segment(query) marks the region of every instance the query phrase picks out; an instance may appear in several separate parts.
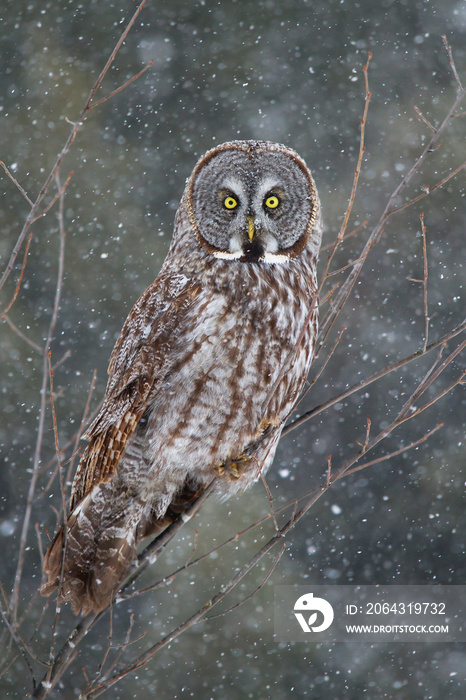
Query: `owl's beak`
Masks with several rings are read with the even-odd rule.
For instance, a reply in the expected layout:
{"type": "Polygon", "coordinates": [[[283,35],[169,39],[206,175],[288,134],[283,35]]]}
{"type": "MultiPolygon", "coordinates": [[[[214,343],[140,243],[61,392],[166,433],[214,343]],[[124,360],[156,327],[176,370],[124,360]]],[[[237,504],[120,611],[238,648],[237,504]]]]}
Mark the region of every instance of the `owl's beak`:
{"type": "Polygon", "coordinates": [[[249,216],[248,219],[248,237],[251,242],[253,238],[255,234],[255,232],[254,220],[253,216],[249,216]]]}

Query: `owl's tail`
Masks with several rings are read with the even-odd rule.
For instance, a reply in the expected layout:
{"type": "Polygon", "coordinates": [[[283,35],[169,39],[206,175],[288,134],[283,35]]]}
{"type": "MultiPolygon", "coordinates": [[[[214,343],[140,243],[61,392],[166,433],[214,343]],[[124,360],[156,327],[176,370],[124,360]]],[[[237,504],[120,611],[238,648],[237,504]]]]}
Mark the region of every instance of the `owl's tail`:
{"type": "Polygon", "coordinates": [[[157,536],[182,515],[204,490],[204,486],[188,480],[173,498],[165,513],[161,516],[136,499],[129,496],[127,491],[109,482],[98,485],[74,508],[65,524],[59,529],[46,554],[43,567],[47,579],[41,587],[41,594],[48,597],[60,586],[60,599],[64,602],[70,602],[75,613],[87,614],[92,611],[98,613],[109,604],[127,574],[136,552],[136,542],[149,536],[157,536]]]}
{"type": "Polygon", "coordinates": [[[110,498],[110,486],[101,484],[91,491],[71,513],[66,524],[59,529],[46,554],[43,569],[48,578],[41,588],[41,595],[48,596],[61,584],[60,597],[62,601],[71,603],[74,613],[85,615],[92,611],[99,612],[108,605],[128,571],[136,552],[136,529],[143,510],[143,505],[133,499],[121,498],[119,503],[114,497],[110,498]]]}

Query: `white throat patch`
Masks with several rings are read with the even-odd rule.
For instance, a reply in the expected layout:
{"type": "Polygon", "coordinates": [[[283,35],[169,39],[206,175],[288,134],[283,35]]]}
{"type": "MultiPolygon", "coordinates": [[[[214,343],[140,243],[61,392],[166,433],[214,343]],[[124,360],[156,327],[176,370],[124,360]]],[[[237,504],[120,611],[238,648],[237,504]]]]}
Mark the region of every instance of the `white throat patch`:
{"type": "MultiPolygon", "coordinates": [[[[258,262],[264,262],[270,264],[283,264],[289,261],[291,259],[288,255],[280,253],[272,253],[267,251],[260,257],[258,262]]],[[[216,259],[231,260],[238,260],[242,258],[245,253],[241,250],[233,252],[216,250],[211,253],[216,259]]]]}

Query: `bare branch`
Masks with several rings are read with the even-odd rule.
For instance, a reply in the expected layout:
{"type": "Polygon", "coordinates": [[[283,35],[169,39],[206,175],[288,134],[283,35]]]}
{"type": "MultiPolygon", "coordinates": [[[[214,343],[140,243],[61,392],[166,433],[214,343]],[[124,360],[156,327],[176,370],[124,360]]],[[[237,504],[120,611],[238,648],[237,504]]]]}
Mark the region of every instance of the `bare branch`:
{"type": "MultiPolygon", "coordinates": [[[[342,336],[346,329],[344,326],[340,331],[335,342],[333,346],[327,355],[323,363],[305,391],[304,391],[295,405],[292,412],[294,412],[305,397],[321,376],[327,365],[333,355],[341,340],[342,336]]],[[[288,431],[289,426],[282,432],[288,431]]]]}
{"type": "Polygon", "coordinates": [[[236,609],[240,607],[253,598],[266,584],[275,570],[286,548],[286,542],[283,542],[282,547],[274,559],[271,567],[264,578],[260,583],[253,591],[240,601],[234,605],[223,611],[214,615],[208,615],[205,619],[210,620],[227,615],[236,609]]]}
{"type": "Polygon", "coordinates": [[[436,131],[435,127],[429,122],[415,105],[414,104],[414,109],[419,118],[434,132],[436,131]]]}
{"type": "Polygon", "coordinates": [[[182,515],[148,545],[139,556],[137,566],[133,572],[122,586],[115,602],[119,602],[120,593],[124,593],[142,574],[151,564],[155,562],[158,556],[183,526],[185,522],[197,514],[207,499],[215,490],[217,486],[217,478],[215,477],[206,488],[202,494],[193,502],[183,515],[182,515]]]}
{"type": "Polygon", "coordinates": [[[28,196],[25,190],[24,189],[14,177],[9,170],[4,162],[0,160],[0,165],[4,170],[7,175],[21,193],[31,207],[33,206],[33,203],[28,196]]]}
{"type": "Polygon", "coordinates": [[[425,442],[445,424],[441,423],[427,432],[423,437],[401,448],[380,457],[347,470],[344,476],[348,476],[361,470],[382,462],[387,461],[416,447],[425,442]]]}
{"type": "Polygon", "coordinates": [[[130,30],[147,1],[143,0],[142,1],[133,15],[111,54],[104,67],[90,91],[86,101],[77,120],[72,123],[72,130],[62,150],[59,154],[36,199],[32,205],[31,210],[28,216],[11,254],[7,265],[0,280],[0,289],[4,286],[14,266],[15,262],[26,236],[33,221],[37,219],[42,202],[46,194],[60,167],[63,160],[68,153],[79,131],[90,108],[91,103],[104,78],[114,61],[119,50],[130,30]]]}
{"type": "MultiPolygon", "coordinates": [[[[273,497],[264,475],[263,475],[261,470],[259,470],[261,480],[263,484],[266,491],[269,502],[269,506],[275,529],[278,533],[279,529],[278,522],[277,522],[275,514],[273,497]]],[[[257,458],[256,461],[257,463],[257,458]]]]}
{"type": "Polygon", "coordinates": [[[457,86],[458,92],[464,94],[465,91],[463,87],[456,68],[452,53],[451,47],[448,43],[446,35],[443,35],[442,37],[445,48],[448,54],[450,64],[457,86]]]}
{"type": "MultiPolygon", "coordinates": [[[[132,662],[121,669],[111,678],[95,688],[87,697],[92,698],[98,697],[105,690],[111,687],[123,677],[143,666],[164,647],[199,621],[205,618],[208,612],[223,599],[244,577],[279,541],[283,539],[296,524],[331,486],[343,476],[359,469],[350,470],[360,457],[389,435],[401,415],[401,411],[390,428],[383,431],[369,443],[366,435],[366,440],[362,450],[356,455],[345,463],[334,477],[332,473],[330,457],[328,461],[328,472],[325,486],[310,492],[303,505],[299,510],[294,510],[292,515],[282,528],[261,548],[225,586],[193,615],[132,662]]],[[[69,639],[59,656],[60,663],[56,662],[57,670],[61,674],[70,661],[70,641],[69,639]]],[[[81,638],[100,616],[89,616],[76,629],[74,635],[81,638]]],[[[433,374],[436,379],[458,353],[458,348],[442,364],[436,371],[427,373],[430,378],[433,374]]],[[[437,426],[420,440],[407,446],[395,453],[399,454],[423,442],[441,426],[437,426]]],[[[367,462],[366,466],[383,460],[378,459],[371,462],[367,462]]],[[[58,680],[52,673],[53,683],[58,680]]],[[[38,693],[35,697],[48,697],[38,693]]],[[[414,416],[410,415],[403,420],[409,420],[414,416]]],[[[443,391],[438,397],[442,396],[447,392],[443,391]]],[[[419,393],[414,391],[412,398],[419,393]]],[[[421,384],[426,384],[425,377],[421,384]]]]}
{"type": "Polygon", "coordinates": [[[381,370],[375,373],[366,379],[353,385],[346,390],[302,415],[283,429],[282,436],[287,434],[307,421],[353,394],[361,390],[381,378],[420,358],[429,352],[439,347],[466,330],[466,321],[465,321],[450,332],[433,342],[424,350],[423,348],[400,360],[388,365],[381,370]]]}
{"type": "Polygon", "coordinates": [[[200,609],[174,630],[154,645],[117,673],[93,692],[88,695],[89,699],[97,697],[103,692],[117,683],[120,679],[142,667],[151,659],[163,648],[206,616],[218,603],[222,601],[231,590],[243,579],[246,574],[256,566],[259,562],[275,545],[277,541],[281,541],[281,534],[284,530],[284,528],[278,533],[248,562],[243,567],[220,591],[203,605],[200,609]]]}
{"type": "Polygon", "coordinates": [[[412,206],[416,203],[427,197],[432,194],[438,189],[442,187],[450,180],[454,177],[466,167],[466,160],[438,183],[432,187],[425,186],[423,193],[415,197],[399,207],[395,208],[391,211],[391,215],[398,213],[412,206]]]}
{"type": "Polygon", "coordinates": [[[127,81],[122,85],[110,93],[110,94],[89,106],[89,110],[91,110],[105,102],[113,97],[118,93],[123,90],[127,87],[132,83],[141,77],[153,64],[155,60],[151,60],[143,69],[127,81]]]}
{"type": "Polygon", "coordinates": [[[91,90],[86,105],[85,110],[87,112],[93,99],[107,73],[114,61],[120,49],[132,27],[146,3],[146,0],[142,0],[138,7],[132,16],[125,29],[118,40],[110,56],[91,90]]]}
{"type": "Polygon", "coordinates": [[[89,631],[93,625],[104,613],[98,615],[90,614],[80,622],[70,635],[60,651],[55,658],[43,680],[37,685],[32,694],[32,697],[43,700],[49,696],[54,687],[75,657],[77,653],[76,648],[89,631]]]}
{"type": "MultiPolygon", "coordinates": [[[[94,369],[92,381],[90,385],[85,407],[83,413],[80,425],[76,434],[74,445],[66,478],[65,483],[70,482],[74,466],[74,462],[78,452],[78,445],[89,415],[90,405],[97,377],[97,371],[94,369]]],[[[96,410],[99,409],[101,404],[100,403],[96,410]]]]}
{"type": "Polygon", "coordinates": [[[415,403],[435,380],[443,373],[446,368],[466,346],[466,340],[460,345],[439,365],[439,358],[428,371],[409,398],[399,411],[388,427],[380,431],[369,443],[364,445],[356,455],[346,460],[343,465],[337,472],[333,481],[337,481],[348,473],[349,469],[367,452],[371,450],[390,435],[395,429],[403,423],[409,421],[434,404],[459,384],[462,382],[465,372],[445,389],[438,394],[430,401],[420,408],[415,409],[415,403]]]}
{"type": "Polygon", "coordinates": [[[18,282],[15,291],[11,300],[4,311],[0,315],[0,319],[5,318],[8,313],[16,300],[19,293],[26,265],[28,252],[32,237],[32,232],[30,232],[28,240],[26,244],[25,249],[22,266],[18,282]]]}
{"type": "MultiPolygon", "coordinates": [[[[359,262],[354,266],[332,303],[328,312],[321,325],[320,333],[324,335],[320,345],[324,343],[329,331],[345,304],[361,271],[363,265],[372,247],[376,245],[387,221],[393,214],[407,208],[431,192],[428,192],[400,207],[396,208],[395,203],[406,188],[426,158],[434,149],[440,137],[450,123],[459,105],[466,95],[463,89],[457,96],[453,104],[444,119],[410,169],[389,198],[386,206],[379,220],[372,231],[359,258],[359,262]]],[[[464,163],[446,178],[436,185],[435,189],[441,186],[449,179],[466,165],[464,163]]]]}
{"type": "Polygon", "coordinates": [[[427,286],[428,274],[427,250],[426,243],[426,229],[424,221],[424,213],[422,212],[420,216],[423,254],[424,266],[423,275],[423,279],[419,280],[410,278],[411,281],[422,284],[423,288],[424,316],[425,325],[423,350],[425,351],[428,343],[429,323],[427,292],[428,290],[427,286]]]}
{"type": "Polygon", "coordinates": [[[40,459],[45,425],[46,403],[47,395],[49,352],[57,320],[61,296],[64,271],[65,233],[60,229],[57,279],[53,309],[43,350],[42,367],[42,382],[39,415],[39,423],[32,472],[23,522],[20,541],[18,561],[10,605],[13,625],[16,621],[17,609],[19,598],[19,593],[25,555],[29,526],[35,495],[36,485],[40,470],[40,459]]]}
{"type": "MultiPolygon", "coordinates": [[[[367,227],[368,221],[369,220],[365,220],[349,233],[344,236],[344,241],[345,241],[361,232],[363,229],[367,227]]],[[[321,247],[320,251],[321,253],[331,249],[335,244],[335,240],[333,242],[321,247]]]]}
{"type": "MultiPolygon", "coordinates": [[[[70,181],[75,171],[71,171],[68,176],[64,184],[54,196],[50,202],[43,211],[38,214],[31,222],[31,224],[40,218],[45,216],[53,207],[57,200],[62,197],[65,192],[70,181]]],[[[58,182],[58,169],[55,178],[58,182]]]]}
{"type": "Polygon", "coordinates": [[[362,448],[361,453],[363,454],[367,451],[368,443],[369,445],[369,440],[371,424],[371,421],[368,417],[366,420],[366,433],[364,443],[357,442],[361,447],[362,448]]]}
{"type": "Polygon", "coordinates": [[[11,320],[8,315],[3,315],[3,319],[9,326],[14,333],[24,341],[37,352],[42,353],[42,349],[40,346],[30,339],[23,333],[18,328],[11,320]]]}
{"type": "Polygon", "coordinates": [[[357,162],[354,174],[352,188],[342,225],[335,241],[328,256],[326,264],[322,276],[322,280],[318,290],[318,295],[320,296],[322,289],[328,275],[330,265],[337,250],[343,241],[355,200],[365,147],[365,131],[371,94],[369,89],[368,74],[368,69],[372,55],[369,51],[367,63],[363,66],[365,85],[365,101],[363,115],[360,121],[360,131],[359,150],[357,162]]]}
{"type": "Polygon", "coordinates": [[[412,411],[413,407],[419,399],[427,390],[436,379],[442,374],[445,369],[463,350],[466,346],[466,339],[453,351],[440,364],[443,348],[441,348],[438,359],[434,363],[431,368],[419,384],[416,390],[400,410],[399,419],[404,420],[412,411]]]}

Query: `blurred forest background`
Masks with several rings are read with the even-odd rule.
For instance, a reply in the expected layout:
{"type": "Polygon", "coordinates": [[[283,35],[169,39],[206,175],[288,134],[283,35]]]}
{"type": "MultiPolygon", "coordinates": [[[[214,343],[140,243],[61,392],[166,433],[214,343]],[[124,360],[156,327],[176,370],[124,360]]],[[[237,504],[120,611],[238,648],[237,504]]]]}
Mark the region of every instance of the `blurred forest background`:
{"type": "MultiPolygon", "coordinates": [[[[154,60],[153,66],[138,80],[90,113],[61,169],[61,182],[74,170],[65,198],[66,251],[63,294],[52,349],[52,363],[71,353],[54,373],[59,439],[64,446],[78,430],[95,368],[98,372],[92,407],[103,397],[109,355],[129,308],[158,273],[170,242],[174,215],[185,181],[200,154],[217,143],[238,138],[271,139],[295,148],[313,171],[324,208],[324,246],[334,240],[346,208],[356,164],[364,99],[363,65],[372,51],[369,75],[372,93],[362,174],[350,228],[379,219],[389,197],[429,139],[430,129],[416,115],[413,104],[436,126],[455,100],[456,87],[441,36],[446,33],[461,77],[466,81],[466,6],[462,0],[309,1],[277,0],[201,2],[149,0],[104,81],[103,97],[154,60]]],[[[441,421],[445,426],[420,447],[337,483],[297,526],[272,577],[254,598],[232,612],[192,628],[135,675],[130,675],[110,691],[114,698],[238,698],[331,697],[464,698],[466,655],[461,644],[278,644],[273,641],[273,584],[464,584],[466,575],[465,428],[464,394],[459,388],[394,434],[376,451],[379,456],[416,440],[441,421]]],[[[434,340],[459,324],[464,318],[465,182],[464,171],[428,198],[392,218],[367,263],[328,344],[345,325],[344,337],[321,378],[298,409],[301,414],[386,365],[422,347],[424,328],[422,288],[423,260],[419,215],[424,211],[429,269],[430,340],[434,340]]],[[[90,89],[136,6],[133,2],[7,0],[0,10],[0,158],[34,200],[85,102],[90,89]]],[[[319,415],[283,439],[267,481],[276,504],[284,503],[323,482],[329,453],[335,466],[364,439],[367,417],[377,431],[387,424],[434,360],[432,354],[319,415]]],[[[42,369],[41,355],[5,323],[1,326],[0,513],[1,581],[11,591],[37,431],[42,369]]],[[[255,551],[270,524],[188,572],[169,587],[119,606],[114,616],[115,631],[127,629],[130,610],[136,613],[133,637],[148,633],[126,653],[135,654],[193,612],[255,551]]],[[[54,302],[59,241],[56,207],[35,225],[22,287],[8,317],[29,340],[42,347],[54,302]]],[[[229,503],[210,502],[163,559],[144,576],[145,585],[184,563],[190,554],[198,528],[196,557],[269,512],[269,500],[261,483],[229,503]]],[[[39,522],[43,546],[55,528],[60,498],[58,479],[47,489],[53,469],[54,435],[49,409],[41,458],[42,471],[31,524],[20,605],[22,614],[41,582],[39,547],[33,525],[39,522]]],[[[465,160],[464,118],[457,118],[405,193],[406,201],[434,185],[465,160]]],[[[4,175],[0,180],[0,253],[3,272],[29,209],[17,187],[4,175]]],[[[65,700],[75,698],[84,683],[83,666],[91,677],[108,637],[108,617],[90,635],[85,649],[53,696],[65,700]]],[[[1,697],[22,698],[31,687],[27,666],[19,659],[0,680],[1,697]]],[[[367,234],[364,227],[346,243],[333,267],[342,267],[357,257],[367,234]]],[[[270,560],[240,584],[229,605],[249,594],[271,566],[270,560]]],[[[44,601],[33,597],[25,637],[31,637],[44,601]]],[[[38,657],[45,658],[50,629],[46,619],[35,641],[38,657]]],[[[2,296],[3,309],[12,296],[21,268],[22,254],[2,296]]],[[[58,630],[59,637],[73,622],[67,609],[58,630]]]]}

